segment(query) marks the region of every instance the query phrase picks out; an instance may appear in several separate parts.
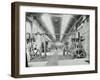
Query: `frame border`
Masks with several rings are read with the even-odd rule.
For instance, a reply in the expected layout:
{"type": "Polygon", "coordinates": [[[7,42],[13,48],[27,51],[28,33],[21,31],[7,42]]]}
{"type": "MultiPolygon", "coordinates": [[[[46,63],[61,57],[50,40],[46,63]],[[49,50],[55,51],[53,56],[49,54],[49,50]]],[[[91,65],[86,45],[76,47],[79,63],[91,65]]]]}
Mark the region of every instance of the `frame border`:
{"type": "Polygon", "coordinates": [[[11,3],[11,76],[17,78],[34,77],[49,76],[65,75],[80,74],[93,73],[97,73],[98,71],[97,67],[98,65],[97,66],[98,61],[97,63],[98,57],[97,57],[98,55],[97,53],[98,49],[98,44],[97,46],[98,42],[98,31],[97,33],[98,27],[97,28],[98,24],[98,18],[97,20],[98,12],[98,8],[95,6],[89,6],[73,5],[68,5],[56,4],[40,3],[23,2],[22,2],[15,2],[11,3]],[[46,7],[50,7],[65,8],[80,9],[87,9],[94,10],[95,12],[95,70],[86,71],[82,71],[68,72],[59,72],[51,73],[35,74],[26,74],[20,75],[19,72],[20,68],[19,67],[19,41],[20,43],[19,39],[20,41],[19,36],[20,32],[19,27],[20,22],[19,21],[19,7],[22,6],[35,6],[46,7]]]}

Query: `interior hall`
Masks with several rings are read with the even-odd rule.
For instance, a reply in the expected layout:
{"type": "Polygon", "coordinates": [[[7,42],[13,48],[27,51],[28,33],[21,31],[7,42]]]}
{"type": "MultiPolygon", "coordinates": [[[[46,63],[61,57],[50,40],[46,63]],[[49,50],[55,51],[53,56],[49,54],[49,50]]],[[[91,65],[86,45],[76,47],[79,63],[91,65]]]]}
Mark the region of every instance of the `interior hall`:
{"type": "Polygon", "coordinates": [[[88,15],[80,14],[82,15],[72,14],[65,14],[47,13],[38,13],[26,12],[25,27],[25,44],[26,62],[26,67],[43,66],[48,66],[65,65],[75,65],[88,64],[90,63],[89,52],[89,30],[90,26],[89,22],[90,20],[90,16],[88,15]]]}

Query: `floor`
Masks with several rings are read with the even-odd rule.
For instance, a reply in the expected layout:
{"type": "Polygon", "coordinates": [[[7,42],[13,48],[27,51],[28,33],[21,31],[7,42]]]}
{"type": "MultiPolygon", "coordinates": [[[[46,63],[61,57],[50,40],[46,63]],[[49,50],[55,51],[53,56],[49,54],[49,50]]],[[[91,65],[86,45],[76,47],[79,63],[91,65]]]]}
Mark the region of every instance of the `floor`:
{"type": "Polygon", "coordinates": [[[44,66],[55,66],[62,65],[60,66],[65,65],[79,65],[84,64],[88,64],[90,63],[86,62],[87,58],[74,59],[73,60],[71,56],[67,56],[59,55],[60,54],[59,51],[52,51],[53,53],[52,54],[54,55],[50,55],[45,58],[43,58],[39,57],[34,59],[29,62],[28,63],[29,67],[37,67],[41,66],[39,67],[44,66]],[[59,53],[59,54],[58,55],[58,53],[59,53]]]}

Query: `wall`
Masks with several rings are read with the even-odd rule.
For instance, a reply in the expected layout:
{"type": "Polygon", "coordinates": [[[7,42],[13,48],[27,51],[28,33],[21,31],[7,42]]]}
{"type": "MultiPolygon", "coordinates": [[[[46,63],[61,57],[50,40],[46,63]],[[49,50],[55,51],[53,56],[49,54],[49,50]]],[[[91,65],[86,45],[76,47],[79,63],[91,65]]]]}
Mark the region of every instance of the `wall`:
{"type": "MultiPolygon", "coordinates": [[[[0,58],[0,64],[1,62],[0,69],[0,80],[17,80],[14,78],[10,77],[11,60],[10,61],[11,57],[11,2],[16,0],[1,0],[0,5],[0,55],[1,53],[0,58]]],[[[46,77],[30,78],[16,79],[19,80],[100,80],[100,58],[100,54],[99,54],[98,55],[98,59],[99,57],[98,61],[99,65],[98,63],[99,70],[98,71],[99,73],[95,74],[90,74],[70,75],[58,76],[46,77]]],[[[28,1],[32,2],[32,1],[36,2],[47,3],[65,4],[72,4],[76,5],[74,4],[81,5],[90,5],[90,6],[94,5],[99,6],[99,10],[100,8],[100,0],[18,0],[21,1],[28,1]]],[[[100,28],[100,27],[98,29],[98,32],[100,36],[100,28]]],[[[100,37],[98,39],[98,44],[100,44],[100,37]]],[[[99,22],[100,20],[100,16],[98,16],[99,22]]],[[[100,14],[100,10],[99,13],[97,14],[100,14]]],[[[100,23],[99,23],[98,27],[99,25],[100,26],[100,23]]],[[[97,53],[99,53],[100,51],[99,49],[99,52],[97,53]]]]}

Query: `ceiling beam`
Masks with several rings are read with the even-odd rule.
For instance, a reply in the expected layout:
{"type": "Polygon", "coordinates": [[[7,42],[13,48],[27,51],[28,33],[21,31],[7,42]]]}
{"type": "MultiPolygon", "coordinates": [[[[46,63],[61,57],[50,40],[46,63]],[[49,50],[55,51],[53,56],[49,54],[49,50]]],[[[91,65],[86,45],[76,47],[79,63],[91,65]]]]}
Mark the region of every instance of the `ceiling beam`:
{"type": "Polygon", "coordinates": [[[68,33],[69,36],[69,33],[76,23],[77,21],[81,16],[79,15],[75,15],[73,19],[72,17],[68,25],[66,26],[68,26],[65,31],[61,41],[65,40],[68,33]]]}
{"type": "Polygon", "coordinates": [[[39,25],[39,28],[43,30],[45,32],[45,36],[46,34],[53,42],[55,40],[52,35],[49,31],[45,26],[45,24],[43,24],[43,23],[40,16],[42,15],[37,15],[39,16],[33,16],[33,20],[36,20],[39,25]]]}

